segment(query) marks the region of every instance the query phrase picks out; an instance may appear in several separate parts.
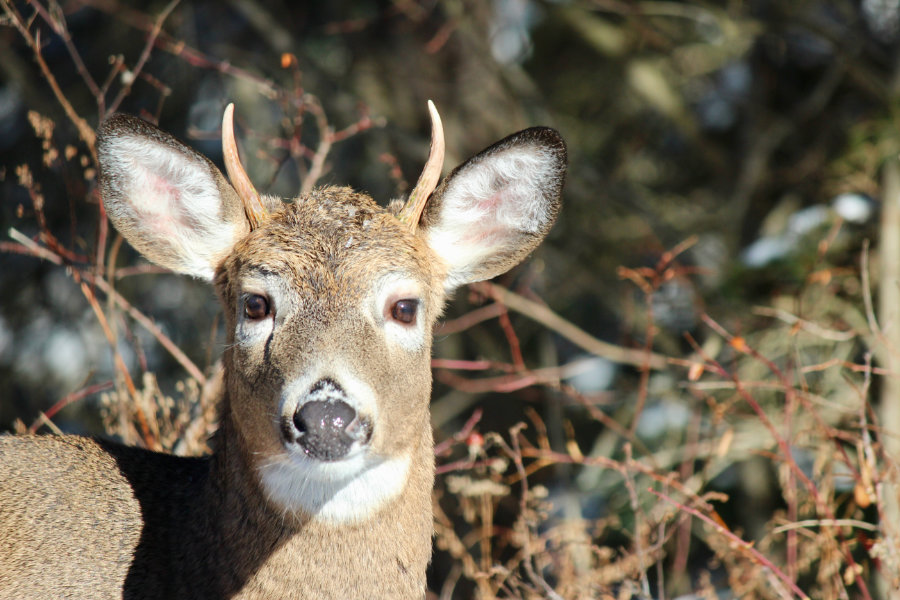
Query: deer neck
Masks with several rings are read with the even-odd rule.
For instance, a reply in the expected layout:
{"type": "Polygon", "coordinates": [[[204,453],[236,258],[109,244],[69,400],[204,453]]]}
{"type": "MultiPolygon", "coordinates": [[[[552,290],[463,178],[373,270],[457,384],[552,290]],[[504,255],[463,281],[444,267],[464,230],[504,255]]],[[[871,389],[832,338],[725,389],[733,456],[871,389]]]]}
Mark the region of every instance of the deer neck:
{"type": "MultiPolygon", "coordinates": [[[[363,521],[338,524],[323,522],[314,515],[287,513],[269,500],[259,481],[247,445],[231,420],[227,392],[206,492],[206,501],[210,507],[208,525],[217,541],[211,561],[218,574],[229,577],[220,592],[242,598],[277,598],[286,593],[295,598],[345,598],[349,588],[374,598],[371,589],[387,598],[422,598],[425,590],[425,570],[431,554],[432,519],[431,492],[433,484],[433,448],[430,424],[426,423],[414,454],[405,487],[395,499],[363,521]]],[[[202,552],[210,553],[206,544],[202,552]]]]}

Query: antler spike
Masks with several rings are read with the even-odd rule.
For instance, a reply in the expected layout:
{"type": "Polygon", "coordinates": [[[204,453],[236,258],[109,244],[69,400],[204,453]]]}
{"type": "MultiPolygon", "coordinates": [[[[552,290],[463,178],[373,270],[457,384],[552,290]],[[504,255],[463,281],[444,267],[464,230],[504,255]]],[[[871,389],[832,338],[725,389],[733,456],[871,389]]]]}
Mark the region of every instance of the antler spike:
{"type": "Polygon", "coordinates": [[[267,211],[258,193],[255,189],[240,161],[235,139],[233,122],[234,104],[230,102],[224,111],[222,127],[222,139],[224,162],[229,179],[242,201],[251,231],[259,227],[267,215],[267,211]]]}
{"type": "Polygon", "coordinates": [[[430,153],[422,172],[406,203],[397,216],[409,227],[410,231],[415,232],[427,202],[436,187],[441,175],[445,151],[445,146],[443,130],[441,119],[433,102],[429,99],[428,107],[432,123],[432,137],[430,153]]]}

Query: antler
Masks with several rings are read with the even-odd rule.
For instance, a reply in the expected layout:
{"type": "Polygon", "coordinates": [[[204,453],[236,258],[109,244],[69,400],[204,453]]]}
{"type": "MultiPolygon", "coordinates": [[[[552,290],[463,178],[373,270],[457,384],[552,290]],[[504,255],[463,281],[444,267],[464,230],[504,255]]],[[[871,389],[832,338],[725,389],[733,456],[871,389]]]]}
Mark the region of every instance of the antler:
{"type": "Polygon", "coordinates": [[[267,210],[262,202],[259,194],[255,189],[240,161],[234,135],[233,120],[234,104],[230,103],[225,109],[222,126],[222,139],[224,162],[229,179],[242,201],[251,231],[259,227],[267,215],[267,210]]]}
{"type": "Polygon", "coordinates": [[[445,150],[444,137],[441,119],[433,102],[429,99],[428,106],[432,122],[432,137],[430,153],[426,163],[416,185],[398,216],[409,227],[410,231],[415,232],[422,213],[429,198],[436,187],[441,175],[445,150]]]}

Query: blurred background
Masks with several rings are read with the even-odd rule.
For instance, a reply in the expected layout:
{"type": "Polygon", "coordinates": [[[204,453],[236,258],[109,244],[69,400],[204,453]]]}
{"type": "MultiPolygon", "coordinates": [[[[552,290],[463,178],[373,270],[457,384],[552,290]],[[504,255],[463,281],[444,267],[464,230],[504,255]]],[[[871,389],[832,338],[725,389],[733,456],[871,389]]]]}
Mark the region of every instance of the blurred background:
{"type": "Polygon", "coordinates": [[[182,453],[200,453],[215,422],[214,399],[203,392],[224,345],[221,314],[210,287],[148,265],[107,226],[96,192],[92,132],[109,113],[120,110],[151,120],[221,164],[220,125],[224,105],[235,101],[238,136],[246,167],[259,190],[289,197],[320,184],[350,184],[384,204],[410,190],[429,151],[428,98],[438,105],[447,137],[446,171],[500,138],[531,125],[558,128],[569,146],[569,172],[559,223],[527,263],[492,284],[459,291],[436,335],[433,410],[440,476],[435,494],[436,552],[429,579],[433,597],[677,598],[889,597],[897,578],[896,460],[881,425],[889,416],[879,397],[892,390],[892,315],[882,310],[895,284],[880,285],[900,255],[884,254],[887,208],[900,141],[897,124],[900,4],[891,0],[828,1],[406,0],[119,2],[115,0],[3,1],[0,19],[0,327],[0,429],[102,434],[182,453]]]}

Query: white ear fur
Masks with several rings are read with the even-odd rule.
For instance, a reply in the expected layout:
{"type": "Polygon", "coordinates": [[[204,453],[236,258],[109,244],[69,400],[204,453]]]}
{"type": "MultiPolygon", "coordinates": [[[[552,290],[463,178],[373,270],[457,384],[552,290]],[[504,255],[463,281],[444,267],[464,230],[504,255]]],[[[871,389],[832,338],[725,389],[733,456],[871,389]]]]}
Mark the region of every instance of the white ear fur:
{"type": "Polygon", "coordinates": [[[212,281],[216,266],[227,254],[237,239],[249,229],[235,193],[216,167],[204,157],[167,134],[135,117],[116,115],[101,126],[98,132],[98,149],[101,193],[107,213],[113,223],[132,245],[151,261],[179,272],[212,281]]]}
{"type": "Polygon", "coordinates": [[[552,225],[558,212],[566,165],[565,143],[553,129],[533,128],[513,135],[490,147],[459,167],[442,183],[429,202],[423,222],[423,231],[429,245],[446,263],[449,271],[444,286],[449,290],[464,284],[491,278],[513,267],[541,242],[552,225]]]}

